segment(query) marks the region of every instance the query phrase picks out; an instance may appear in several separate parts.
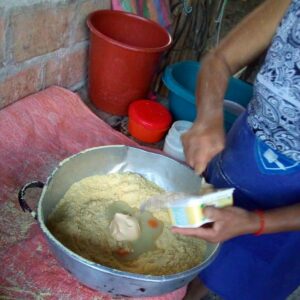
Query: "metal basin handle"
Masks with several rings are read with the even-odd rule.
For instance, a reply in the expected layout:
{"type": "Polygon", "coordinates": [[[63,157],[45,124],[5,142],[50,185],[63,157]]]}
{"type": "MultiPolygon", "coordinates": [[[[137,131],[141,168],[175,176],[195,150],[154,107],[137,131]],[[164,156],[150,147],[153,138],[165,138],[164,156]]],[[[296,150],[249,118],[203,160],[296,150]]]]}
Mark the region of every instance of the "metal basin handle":
{"type": "Polygon", "coordinates": [[[32,188],[43,188],[45,184],[43,182],[39,181],[31,181],[33,182],[26,183],[20,190],[18,194],[18,198],[19,204],[24,212],[27,211],[37,220],[37,215],[36,211],[33,211],[27,203],[25,199],[25,194],[27,189],[32,188]]]}

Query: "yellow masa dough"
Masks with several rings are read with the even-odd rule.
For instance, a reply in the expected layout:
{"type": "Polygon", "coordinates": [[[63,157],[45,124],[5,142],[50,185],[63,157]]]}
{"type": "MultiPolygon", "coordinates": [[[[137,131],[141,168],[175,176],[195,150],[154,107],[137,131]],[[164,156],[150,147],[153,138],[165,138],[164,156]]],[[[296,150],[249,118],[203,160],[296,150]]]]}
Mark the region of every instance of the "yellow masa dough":
{"type": "Polygon", "coordinates": [[[139,208],[142,201],[165,191],[140,175],[135,173],[111,173],[113,174],[91,176],[74,183],[65,194],[49,217],[47,225],[56,238],[67,247],[84,258],[108,267],[134,273],[153,275],[163,275],[172,274],[184,271],[193,267],[201,262],[205,248],[205,243],[198,239],[175,234],[170,231],[171,225],[167,211],[163,210],[152,213],[155,217],[164,222],[164,228],[156,243],[157,249],[146,252],[133,261],[120,261],[113,256],[113,250],[118,247],[118,242],[110,236],[108,228],[111,220],[107,218],[106,209],[115,201],[124,201],[134,208],[139,208]]]}

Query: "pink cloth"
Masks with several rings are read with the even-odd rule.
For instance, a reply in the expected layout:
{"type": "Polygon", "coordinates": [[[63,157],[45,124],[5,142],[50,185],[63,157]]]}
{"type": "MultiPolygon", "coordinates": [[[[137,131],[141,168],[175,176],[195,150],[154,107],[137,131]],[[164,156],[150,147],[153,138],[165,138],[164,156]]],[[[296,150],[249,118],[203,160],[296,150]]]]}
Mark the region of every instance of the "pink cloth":
{"type": "MultiPolygon", "coordinates": [[[[59,87],[52,87],[33,95],[25,98],[0,111],[0,245],[0,295],[12,299],[35,299],[39,296],[43,299],[114,299],[108,295],[92,290],[82,285],[71,275],[61,267],[52,254],[45,239],[38,226],[29,213],[23,213],[18,205],[17,194],[22,185],[33,180],[39,180],[44,182],[56,165],[65,158],[84,149],[96,146],[116,144],[124,144],[132,146],[139,146],[135,142],[113,129],[91,112],[76,94],[59,87]]],[[[157,297],[142,299],[165,299],[176,300],[182,299],[186,291],[185,287],[171,293],[157,297]]],[[[39,196],[36,192],[32,194],[28,192],[29,203],[34,207],[39,196]]]]}

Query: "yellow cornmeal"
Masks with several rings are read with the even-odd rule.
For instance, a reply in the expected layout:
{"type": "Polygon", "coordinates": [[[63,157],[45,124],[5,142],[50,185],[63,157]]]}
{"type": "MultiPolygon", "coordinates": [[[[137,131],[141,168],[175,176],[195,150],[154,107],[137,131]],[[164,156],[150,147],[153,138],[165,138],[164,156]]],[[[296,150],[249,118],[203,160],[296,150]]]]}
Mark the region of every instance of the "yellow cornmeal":
{"type": "Polygon", "coordinates": [[[50,230],[55,236],[59,240],[70,249],[85,258],[103,265],[113,268],[134,273],[153,275],[166,275],[184,271],[193,267],[201,262],[205,248],[205,243],[201,240],[172,233],[170,230],[171,223],[167,212],[162,210],[152,215],[164,222],[164,228],[162,233],[159,237],[156,242],[157,249],[146,252],[136,259],[132,261],[119,261],[113,255],[113,249],[118,248],[118,243],[110,236],[108,228],[110,222],[107,217],[106,212],[107,207],[116,200],[124,201],[134,208],[139,208],[141,203],[146,199],[152,196],[161,193],[165,193],[163,189],[139,175],[134,173],[115,173],[111,174],[87,177],[78,182],[74,183],[66,193],[48,219],[48,226],[50,230]]]}

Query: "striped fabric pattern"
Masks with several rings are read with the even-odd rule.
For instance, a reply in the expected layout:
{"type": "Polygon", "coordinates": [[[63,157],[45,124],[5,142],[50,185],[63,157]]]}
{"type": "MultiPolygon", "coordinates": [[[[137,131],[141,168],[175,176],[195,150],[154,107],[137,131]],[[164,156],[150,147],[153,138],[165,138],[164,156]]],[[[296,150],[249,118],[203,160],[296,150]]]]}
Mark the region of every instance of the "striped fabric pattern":
{"type": "Polygon", "coordinates": [[[158,23],[162,26],[168,29],[171,24],[171,16],[169,2],[168,0],[155,0],[151,1],[143,0],[112,0],[112,9],[117,10],[129,12],[139,15],[152,20],[158,23]]]}

